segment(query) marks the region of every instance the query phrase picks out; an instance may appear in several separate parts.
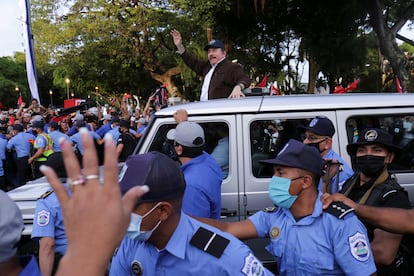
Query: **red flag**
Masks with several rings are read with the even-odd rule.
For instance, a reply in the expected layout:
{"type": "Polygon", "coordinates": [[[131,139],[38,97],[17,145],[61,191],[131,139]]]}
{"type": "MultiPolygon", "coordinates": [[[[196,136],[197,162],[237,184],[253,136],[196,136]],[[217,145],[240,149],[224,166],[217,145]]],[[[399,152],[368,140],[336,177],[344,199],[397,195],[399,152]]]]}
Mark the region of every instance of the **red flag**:
{"type": "Polygon", "coordinates": [[[344,88],[340,85],[339,85],[335,87],[333,93],[336,94],[342,94],[347,92],[345,88],[344,88]]]}
{"type": "Polygon", "coordinates": [[[270,96],[271,95],[280,95],[280,93],[276,86],[273,84],[272,83],[271,90],[270,96]]]}
{"type": "Polygon", "coordinates": [[[19,97],[17,102],[18,106],[22,106],[21,105],[23,101],[22,96],[23,95],[19,94],[19,97]]]}
{"type": "Polygon", "coordinates": [[[395,77],[395,81],[398,93],[402,93],[402,89],[401,84],[397,75],[395,77]]]}
{"type": "Polygon", "coordinates": [[[266,72],[262,80],[263,81],[261,81],[255,86],[258,87],[266,87],[267,85],[267,72],[266,72]]]}

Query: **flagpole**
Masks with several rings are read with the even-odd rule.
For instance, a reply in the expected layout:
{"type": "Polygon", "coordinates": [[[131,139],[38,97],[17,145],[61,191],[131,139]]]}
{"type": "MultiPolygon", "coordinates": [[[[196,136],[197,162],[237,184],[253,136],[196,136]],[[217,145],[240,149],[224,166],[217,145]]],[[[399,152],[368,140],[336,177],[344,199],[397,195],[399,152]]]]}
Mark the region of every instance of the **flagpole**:
{"type": "Polygon", "coordinates": [[[25,10],[23,14],[24,30],[23,34],[24,36],[24,40],[26,56],[26,66],[27,76],[32,98],[37,99],[40,105],[40,100],[37,83],[37,78],[35,62],[33,36],[31,28],[31,17],[30,4],[29,0],[25,0],[25,10]]]}

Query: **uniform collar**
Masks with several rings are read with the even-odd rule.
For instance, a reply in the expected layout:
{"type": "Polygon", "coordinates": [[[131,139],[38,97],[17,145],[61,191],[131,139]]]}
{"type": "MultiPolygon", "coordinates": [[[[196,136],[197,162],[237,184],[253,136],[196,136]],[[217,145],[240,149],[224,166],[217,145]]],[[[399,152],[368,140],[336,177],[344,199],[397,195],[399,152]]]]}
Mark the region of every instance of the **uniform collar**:
{"type": "Polygon", "coordinates": [[[181,212],[181,214],[179,222],[173,234],[168,242],[166,247],[165,248],[169,253],[181,259],[185,259],[185,257],[186,249],[188,245],[191,238],[191,232],[189,232],[189,229],[191,229],[191,225],[189,224],[189,220],[188,216],[181,212]]]}

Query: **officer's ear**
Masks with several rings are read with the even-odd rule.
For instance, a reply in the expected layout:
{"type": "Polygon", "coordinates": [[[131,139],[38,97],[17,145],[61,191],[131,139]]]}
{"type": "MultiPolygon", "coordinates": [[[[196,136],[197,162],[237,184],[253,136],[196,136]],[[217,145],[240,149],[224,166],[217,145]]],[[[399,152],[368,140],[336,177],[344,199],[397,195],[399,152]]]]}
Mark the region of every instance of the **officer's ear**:
{"type": "Polygon", "coordinates": [[[385,158],[385,162],[386,164],[390,164],[393,160],[395,156],[395,155],[394,153],[389,151],[386,156],[385,158]]]}
{"type": "Polygon", "coordinates": [[[314,185],[314,183],[313,176],[309,174],[303,176],[303,181],[302,188],[304,189],[308,189],[309,187],[313,187],[314,185]]]}
{"type": "Polygon", "coordinates": [[[168,219],[174,212],[174,208],[170,202],[162,202],[159,207],[160,209],[160,220],[163,221],[168,219]]]}

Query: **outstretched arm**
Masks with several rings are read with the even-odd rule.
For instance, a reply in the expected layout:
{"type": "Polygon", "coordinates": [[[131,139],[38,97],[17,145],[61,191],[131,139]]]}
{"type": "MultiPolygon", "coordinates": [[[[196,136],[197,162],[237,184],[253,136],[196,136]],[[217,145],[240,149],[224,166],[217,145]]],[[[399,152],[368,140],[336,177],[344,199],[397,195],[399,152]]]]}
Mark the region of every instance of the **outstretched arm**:
{"type": "Polygon", "coordinates": [[[174,30],[171,31],[171,34],[173,38],[173,41],[176,47],[177,47],[177,51],[179,54],[183,54],[185,51],[185,49],[182,43],[182,38],[180,32],[174,29],[174,30]]]}
{"type": "Polygon", "coordinates": [[[397,208],[371,207],[372,206],[361,205],[356,203],[342,194],[337,193],[333,195],[326,194],[322,195],[323,207],[326,208],[334,201],[340,201],[353,208],[358,216],[371,223],[381,228],[390,232],[397,233],[414,233],[414,210],[410,210],[397,208]]]}
{"type": "Polygon", "coordinates": [[[197,217],[193,217],[196,219],[204,223],[208,224],[221,230],[222,231],[227,232],[233,235],[239,239],[242,240],[246,239],[257,238],[258,234],[255,227],[252,222],[248,219],[236,222],[227,222],[219,220],[197,217]]]}

